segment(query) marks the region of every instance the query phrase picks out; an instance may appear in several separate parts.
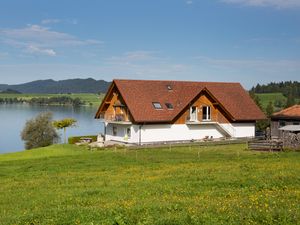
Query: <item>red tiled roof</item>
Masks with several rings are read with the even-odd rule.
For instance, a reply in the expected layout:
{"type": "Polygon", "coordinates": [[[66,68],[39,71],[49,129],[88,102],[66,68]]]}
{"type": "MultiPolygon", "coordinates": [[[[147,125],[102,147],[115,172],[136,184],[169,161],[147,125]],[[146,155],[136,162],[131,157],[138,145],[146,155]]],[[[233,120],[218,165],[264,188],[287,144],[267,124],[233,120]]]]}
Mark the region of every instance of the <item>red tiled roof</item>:
{"type": "Polygon", "coordinates": [[[265,119],[265,115],[261,111],[239,83],[202,82],[174,81],[146,80],[114,80],[113,82],[119,90],[135,121],[136,122],[172,122],[176,116],[183,111],[186,106],[198,96],[202,90],[207,89],[231,116],[233,120],[240,121],[265,119]],[[155,110],[152,104],[154,102],[160,102],[163,108],[162,110],[155,110]],[[174,110],[168,110],[164,103],[170,103],[174,106],[174,110]],[[172,89],[170,92],[166,86],[170,85],[172,89]]]}
{"type": "Polygon", "coordinates": [[[290,107],[278,112],[273,114],[272,117],[273,118],[277,118],[281,117],[288,118],[288,117],[295,118],[300,118],[300,105],[295,105],[291,107],[290,107]]]}

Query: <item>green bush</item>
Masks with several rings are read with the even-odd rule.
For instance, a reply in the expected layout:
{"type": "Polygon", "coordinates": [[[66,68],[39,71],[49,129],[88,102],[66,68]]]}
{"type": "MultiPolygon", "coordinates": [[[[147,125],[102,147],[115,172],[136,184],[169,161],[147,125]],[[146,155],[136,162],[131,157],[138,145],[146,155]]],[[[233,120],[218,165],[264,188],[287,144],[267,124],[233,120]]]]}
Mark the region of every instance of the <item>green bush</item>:
{"type": "Polygon", "coordinates": [[[24,142],[25,140],[25,149],[29,149],[48,146],[58,141],[59,137],[55,129],[52,125],[52,113],[50,112],[44,112],[46,113],[41,113],[34,118],[30,120],[27,121],[24,128],[21,133],[21,137],[24,142]]]}
{"type": "Polygon", "coordinates": [[[90,135],[86,136],[77,136],[69,137],[68,139],[68,143],[70,144],[74,144],[78,142],[80,142],[80,138],[92,138],[93,143],[94,142],[97,141],[97,136],[95,135],[90,135]]]}

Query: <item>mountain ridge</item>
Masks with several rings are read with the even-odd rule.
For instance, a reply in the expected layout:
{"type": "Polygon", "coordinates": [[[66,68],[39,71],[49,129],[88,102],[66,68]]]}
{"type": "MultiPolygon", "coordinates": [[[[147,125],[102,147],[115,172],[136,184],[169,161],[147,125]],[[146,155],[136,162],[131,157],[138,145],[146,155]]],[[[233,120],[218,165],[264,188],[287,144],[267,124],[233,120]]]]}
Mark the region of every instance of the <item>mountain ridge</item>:
{"type": "Polygon", "coordinates": [[[15,84],[11,85],[5,84],[0,84],[0,92],[9,89],[17,91],[23,93],[39,93],[43,94],[50,93],[48,94],[63,93],[105,93],[107,90],[111,82],[103,80],[96,80],[92,78],[80,79],[82,78],[76,78],[70,79],[60,80],[56,81],[52,79],[38,80],[33,81],[20,84],[15,84]]]}

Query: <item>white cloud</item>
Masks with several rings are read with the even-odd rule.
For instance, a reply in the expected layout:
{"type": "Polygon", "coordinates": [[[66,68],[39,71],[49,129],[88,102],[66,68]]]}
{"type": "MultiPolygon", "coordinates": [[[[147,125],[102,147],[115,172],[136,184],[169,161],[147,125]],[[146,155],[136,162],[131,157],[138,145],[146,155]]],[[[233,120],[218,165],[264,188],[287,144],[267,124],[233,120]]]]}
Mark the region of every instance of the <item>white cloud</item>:
{"type": "Polygon", "coordinates": [[[117,64],[123,64],[140,63],[147,62],[159,59],[161,59],[161,57],[159,57],[155,54],[159,53],[155,51],[131,51],[125,53],[120,56],[114,56],[107,59],[106,61],[110,63],[117,64]]]}
{"type": "Polygon", "coordinates": [[[279,8],[287,8],[300,7],[300,0],[221,0],[222,2],[235,4],[239,4],[249,6],[267,7],[268,6],[279,8]]]}
{"type": "Polygon", "coordinates": [[[192,0],[188,0],[187,2],[186,0],[186,4],[190,5],[194,3],[193,2],[192,0]]]}
{"type": "Polygon", "coordinates": [[[187,67],[185,64],[181,64],[176,62],[172,62],[169,58],[163,57],[159,51],[146,51],[140,50],[138,51],[134,51],[126,52],[118,56],[114,56],[106,59],[102,69],[106,69],[108,71],[107,74],[118,74],[118,78],[121,74],[121,78],[132,77],[130,78],[145,79],[146,76],[149,79],[161,79],[161,77],[172,79],[172,76],[186,71],[187,67]]]}
{"type": "Polygon", "coordinates": [[[41,21],[41,24],[45,25],[48,24],[52,24],[59,23],[62,21],[58,19],[45,19],[41,21]]]}
{"type": "Polygon", "coordinates": [[[13,40],[21,42],[36,42],[42,45],[61,46],[71,45],[74,46],[83,45],[96,44],[100,44],[103,42],[96,40],[82,40],[76,37],[66,33],[54,31],[49,28],[43,26],[37,25],[27,25],[27,27],[18,29],[4,29],[0,30],[0,34],[5,38],[9,40],[13,40]]]}
{"type": "Polygon", "coordinates": [[[37,47],[39,46],[29,45],[27,49],[24,51],[32,54],[46,55],[49,56],[55,56],[57,55],[55,51],[52,49],[44,49],[37,47]]]}
{"type": "Polygon", "coordinates": [[[72,35],[66,33],[55,31],[47,27],[38,25],[28,25],[24,28],[10,29],[0,29],[0,42],[7,45],[25,50],[25,52],[32,53],[32,54],[39,53],[48,53],[43,55],[49,55],[53,56],[56,55],[54,49],[57,48],[75,47],[82,46],[100,46],[104,43],[98,40],[88,39],[84,40],[76,37],[72,35]],[[32,50],[32,46],[37,49],[34,50],[32,50]],[[39,49],[40,51],[36,50],[39,49]]]}
{"type": "Polygon", "coordinates": [[[78,24],[78,20],[76,19],[62,19],[48,18],[50,19],[45,19],[40,22],[40,24],[44,25],[55,24],[60,23],[69,24],[76,25],[78,24]]]}

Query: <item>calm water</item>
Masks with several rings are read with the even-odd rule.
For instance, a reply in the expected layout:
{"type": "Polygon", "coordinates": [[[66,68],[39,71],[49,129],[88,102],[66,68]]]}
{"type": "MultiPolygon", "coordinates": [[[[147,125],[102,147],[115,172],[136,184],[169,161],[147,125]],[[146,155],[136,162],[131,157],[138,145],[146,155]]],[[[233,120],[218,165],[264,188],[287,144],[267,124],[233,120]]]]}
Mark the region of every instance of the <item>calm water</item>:
{"type": "MultiPolygon", "coordinates": [[[[20,134],[27,120],[31,119],[41,112],[52,111],[54,119],[62,119],[68,117],[74,118],[78,121],[76,127],[67,129],[67,136],[87,135],[96,134],[103,132],[103,124],[99,120],[95,120],[94,117],[96,110],[98,110],[93,107],[79,107],[79,108],[60,106],[32,106],[20,104],[13,104],[9,105],[0,105],[0,153],[19,151],[24,149],[24,144],[20,137],[20,134]]],[[[63,140],[63,136],[61,134],[61,140],[63,140]]]]}

